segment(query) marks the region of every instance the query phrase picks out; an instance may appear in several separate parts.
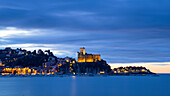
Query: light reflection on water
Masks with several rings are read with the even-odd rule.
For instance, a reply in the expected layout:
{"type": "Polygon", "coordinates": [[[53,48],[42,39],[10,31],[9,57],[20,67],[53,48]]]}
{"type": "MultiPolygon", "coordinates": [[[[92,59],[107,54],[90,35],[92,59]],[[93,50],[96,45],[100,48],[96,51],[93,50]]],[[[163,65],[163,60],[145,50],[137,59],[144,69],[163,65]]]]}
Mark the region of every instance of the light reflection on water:
{"type": "Polygon", "coordinates": [[[71,96],[76,96],[76,77],[74,76],[72,76],[72,85],[71,92],[71,96]]]}
{"type": "Polygon", "coordinates": [[[117,96],[147,96],[170,96],[170,75],[162,75],[159,77],[140,76],[134,77],[136,76],[125,76],[105,77],[24,77],[22,78],[18,77],[4,78],[0,78],[0,96],[117,96]]]}

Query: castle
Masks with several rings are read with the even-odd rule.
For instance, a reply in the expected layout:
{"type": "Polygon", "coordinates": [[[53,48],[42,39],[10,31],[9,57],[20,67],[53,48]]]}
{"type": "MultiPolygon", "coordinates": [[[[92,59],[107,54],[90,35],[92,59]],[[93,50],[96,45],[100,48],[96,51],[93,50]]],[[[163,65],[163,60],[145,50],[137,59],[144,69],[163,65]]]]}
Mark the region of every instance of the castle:
{"type": "Polygon", "coordinates": [[[80,52],[76,52],[78,53],[78,61],[76,61],[81,63],[82,62],[94,62],[101,61],[100,55],[98,54],[89,54],[85,53],[85,48],[83,47],[84,48],[80,48],[80,52]]]}

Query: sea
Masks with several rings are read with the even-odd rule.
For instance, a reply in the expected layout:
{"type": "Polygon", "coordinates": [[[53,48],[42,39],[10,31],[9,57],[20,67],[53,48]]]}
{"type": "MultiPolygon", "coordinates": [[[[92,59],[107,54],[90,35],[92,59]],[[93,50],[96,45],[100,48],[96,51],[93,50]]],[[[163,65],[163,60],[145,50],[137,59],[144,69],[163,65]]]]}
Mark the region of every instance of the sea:
{"type": "Polygon", "coordinates": [[[0,96],[170,96],[170,75],[168,74],[159,74],[159,76],[109,76],[87,77],[83,76],[83,77],[76,76],[56,77],[0,77],[0,96]]]}

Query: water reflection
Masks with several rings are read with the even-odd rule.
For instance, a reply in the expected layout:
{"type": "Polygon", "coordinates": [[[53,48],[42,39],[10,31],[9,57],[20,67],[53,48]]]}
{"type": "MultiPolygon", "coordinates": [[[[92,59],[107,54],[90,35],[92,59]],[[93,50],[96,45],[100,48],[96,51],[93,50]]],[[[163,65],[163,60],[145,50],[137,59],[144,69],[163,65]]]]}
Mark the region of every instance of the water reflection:
{"type": "Polygon", "coordinates": [[[71,96],[76,96],[76,77],[74,76],[72,76],[72,80],[71,91],[71,96]]]}

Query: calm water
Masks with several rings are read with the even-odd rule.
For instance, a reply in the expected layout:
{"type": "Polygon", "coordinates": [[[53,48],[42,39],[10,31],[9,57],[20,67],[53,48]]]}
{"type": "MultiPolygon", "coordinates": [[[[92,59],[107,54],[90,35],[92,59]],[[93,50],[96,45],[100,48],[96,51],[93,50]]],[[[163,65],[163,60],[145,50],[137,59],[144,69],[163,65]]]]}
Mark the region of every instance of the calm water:
{"type": "Polygon", "coordinates": [[[4,78],[0,78],[0,96],[170,96],[170,75],[160,75],[159,77],[139,76],[124,76],[104,77],[53,77],[24,77],[22,78],[18,77],[4,78]]]}

